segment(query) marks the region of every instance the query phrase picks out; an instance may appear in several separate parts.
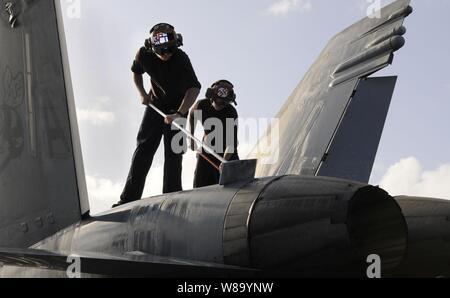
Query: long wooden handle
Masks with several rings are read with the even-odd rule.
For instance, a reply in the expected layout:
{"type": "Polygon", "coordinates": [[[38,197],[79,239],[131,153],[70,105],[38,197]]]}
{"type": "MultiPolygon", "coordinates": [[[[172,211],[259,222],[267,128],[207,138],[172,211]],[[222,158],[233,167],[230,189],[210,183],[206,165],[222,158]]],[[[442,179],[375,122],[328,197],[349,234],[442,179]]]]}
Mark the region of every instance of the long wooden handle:
{"type": "Polygon", "coordinates": [[[212,166],[218,171],[220,172],[220,167],[218,166],[210,159],[205,155],[199,152],[197,153],[208,162],[212,166]]]}
{"type": "MultiPolygon", "coordinates": [[[[223,163],[227,163],[227,161],[215,152],[213,149],[206,145],[200,140],[190,133],[190,132],[174,121],[172,124],[183,132],[190,138],[196,142],[198,146],[202,147],[206,151],[212,155],[221,162],[223,163]]],[[[150,103],[149,106],[162,116],[163,116],[164,118],[168,116],[165,114],[155,106],[154,105],[150,103]]]]}

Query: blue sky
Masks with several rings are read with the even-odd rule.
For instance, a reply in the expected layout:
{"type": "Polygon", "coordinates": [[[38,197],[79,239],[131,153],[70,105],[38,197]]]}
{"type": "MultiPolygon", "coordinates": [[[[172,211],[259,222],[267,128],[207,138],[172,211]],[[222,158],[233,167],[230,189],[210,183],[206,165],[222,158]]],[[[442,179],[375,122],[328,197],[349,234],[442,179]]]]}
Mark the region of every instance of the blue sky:
{"type": "MultiPolygon", "coordinates": [[[[143,43],[152,25],[161,21],[173,24],[184,37],[186,51],[190,57],[198,76],[204,87],[219,79],[225,78],[234,82],[238,96],[240,116],[244,118],[270,118],[276,114],[331,37],[364,16],[370,3],[365,0],[243,0],[131,0],[126,2],[113,0],[61,0],[64,10],[79,4],[80,15],[65,13],[66,36],[79,121],[86,172],[93,211],[101,211],[117,200],[126,177],[135,145],[135,138],[143,112],[132,79],[130,65],[137,50],[143,43]]],[[[400,75],[380,146],[371,183],[384,185],[393,193],[432,195],[450,198],[450,192],[445,182],[450,180],[450,158],[446,154],[450,149],[450,141],[448,137],[450,79],[448,75],[450,44],[445,31],[450,25],[447,15],[450,5],[448,0],[417,0],[412,2],[415,11],[407,20],[406,46],[396,54],[393,65],[376,75],[400,75]],[[401,184],[397,181],[409,175],[401,184]]],[[[146,191],[149,196],[161,192],[162,154],[158,152],[146,191]]],[[[192,153],[185,157],[184,179],[186,188],[190,186],[195,159],[192,153]]]]}

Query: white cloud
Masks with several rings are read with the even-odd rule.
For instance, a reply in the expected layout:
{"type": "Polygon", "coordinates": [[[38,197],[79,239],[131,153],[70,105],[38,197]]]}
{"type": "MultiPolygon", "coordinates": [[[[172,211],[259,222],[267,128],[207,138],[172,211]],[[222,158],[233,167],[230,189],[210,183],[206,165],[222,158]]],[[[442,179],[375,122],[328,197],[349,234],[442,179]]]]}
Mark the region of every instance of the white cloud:
{"type": "Polygon", "coordinates": [[[268,12],[269,13],[275,16],[284,15],[292,11],[298,10],[302,12],[310,12],[312,9],[312,2],[309,0],[279,0],[271,5],[267,10],[268,12]]]}
{"type": "Polygon", "coordinates": [[[98,126],[107,125],[111,124],[115,122],[115,117],[114,113],[106,111],[99,110],[93,109],[81,109],[77,108],[77,117],[79,122],[82,123],[88,123],[92,125],[98,126]]]}
{"type": "Polygon", "coordinates": [[[91,210],[91,214],[96,214],[110,209],[112,205],[118,201],[124,185],[124,183],[115,183],[108,179],[102,178],[97,176],[93,176],[87,175],[86,180],[88,191],[91,210]]]}
{"type": "Polygon", "coordinates": [[[96,98],[95,101],[97,104],[102,105],[100,104],[105,104],[111,101],[111,98],[107,96],[100,96],[96,98]]]}
{"type": "Polygon", "coordinates": [[[392,195],[404,195],[450,199],[450,164],[445,164],[439,167],[438,169],[430,171],[424,171],[422,166],[418,160],[413,157],[403,159],[391,167],[383,177],[380,183],[380,186],[392,195]]]}
{"type": "Polygon", "coordinates": [[[102,107],[106,104],[112,100],[106,96],[99,96],[90,102],[89,107],[84,109],[80,108],[77,108],[77,118],[80,123],[85,123],[97,126],[108,125],[115,123],[115,114],[109,111],[104,110],[102,107]]]}

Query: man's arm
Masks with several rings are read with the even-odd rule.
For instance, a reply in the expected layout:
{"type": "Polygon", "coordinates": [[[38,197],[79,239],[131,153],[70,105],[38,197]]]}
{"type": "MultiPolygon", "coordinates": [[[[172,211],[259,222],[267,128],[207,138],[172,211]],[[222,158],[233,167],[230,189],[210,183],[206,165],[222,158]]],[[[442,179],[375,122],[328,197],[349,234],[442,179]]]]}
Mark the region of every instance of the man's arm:
{"type": "Polygon", "coordinates": [[[183,101],[176,114],[168,115],[165,120],[166,124],[170,124],[176,119],[180,117],[179,113],[180,114],[185,115],[189,112],[189,110],[195,102],[197,98],[200,93],[200,89],[198,88],[191,88],[186,91],[183,101]]]}
{"type": "Polygon", "coordinates": [[[141,74],[133,73],[134,82],[136,86],[141,97],[143,97],[147,95],[147,94],[144,87],[143,82],[143,75],[141,74]]]}
{"type": "Polygon", "coordinates": [[[191,88],[186,91],[185,96],[179,109],[177,111],[184,115],[187,115],[192,106],[195,102],[197,99],[197,98],[200,93],[200,89],[198,88],[191,88]]]}
{"type": "Polygon", "coordinates": [[[133,74],[134,82],[135,84],[141,97],[141,101],[143,105],[147,105],[151,103],[152,101],[152,99],[150,93],[147,93],[145,90],[143,82],[143,76],[144,75],[135,73],[133,74]]]}
{"type": "Polygon", "coordinates": [[[131,69],[133,73],[133,78],[135,85],[137,88],[140,95],[142,104],[147,105],[152,102],[150,93],[147,93],[144,87],[143,80],[143,75],[145,71],[141,62],[142,54],[143,47],[137,53],[133,62],[131,69]]]}
{"type": "Polygon", "coordinates": [[[225,151],[224,156],[223,155],[224,160],[229,161],[233,156],[235,154],[230,152],[234,151],[234,148],[230,146],[228,146],[225,151]]]}

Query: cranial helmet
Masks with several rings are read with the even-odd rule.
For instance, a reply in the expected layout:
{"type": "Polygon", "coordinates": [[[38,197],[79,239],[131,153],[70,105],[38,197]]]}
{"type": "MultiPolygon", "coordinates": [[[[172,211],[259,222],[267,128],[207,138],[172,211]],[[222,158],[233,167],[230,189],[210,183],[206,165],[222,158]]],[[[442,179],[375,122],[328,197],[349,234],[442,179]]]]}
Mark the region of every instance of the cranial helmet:
{"type": "Polygon", "coordinates": [[[169,24],[165,23],[159,23],[153,27],[150,31],[150,38],[145,41],[145,46],[148,50],[152,50],[156,54],[160,55],[168,53],[172,53],[179,47],[183,45],[183,39],[181,34],[177,34],[173,26],[169,24]]]}
{"type": "Polygon", "coordinates": [[[236,95],[234,91],[234,87],[232,83],[226,80],[219,80],[212,85],[211,88],[208,88],[206,94],[206,98],[211,100],[218,99],[216,98],[222,99],[230,103],[235,103],[233,104],[237,105],[236,100],[236,95]]]}

